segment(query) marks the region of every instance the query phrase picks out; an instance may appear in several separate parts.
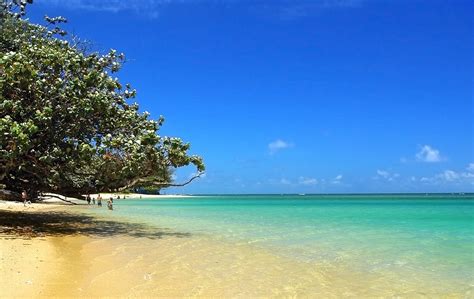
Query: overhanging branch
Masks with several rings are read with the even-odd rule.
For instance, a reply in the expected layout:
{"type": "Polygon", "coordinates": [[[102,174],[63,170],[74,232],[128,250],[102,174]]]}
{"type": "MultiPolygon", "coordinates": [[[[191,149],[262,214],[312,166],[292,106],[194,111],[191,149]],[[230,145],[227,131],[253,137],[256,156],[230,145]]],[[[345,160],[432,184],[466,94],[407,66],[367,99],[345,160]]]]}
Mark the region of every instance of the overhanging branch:
{"type": "Polygon", "coordinates": [[[63,197],[65,198],[62,198],[59,196],[55,194],[47,193],[49,194],[42,194],[46,197],[51,197],[56,198],[68,203],[75,205],[77,205],[77,203],[70,201],[66,199],[66,196],[63,197]]]}
{"type": "Polygon", "coordinates": [[[128,189],[139,184],[145,184],[157,187],[163,187],[161,188],[172,187],[181,187],[187,185],[193,181],[194,180],[200,177],[204,174],[204,172],[200,172],[184,182],[175,184],[170,182],[158,182],[149,180],[142,178],[136,179],[132,181],[128,184],[127,185],[120,188],[117,190],[122,191],[128,189]]]}
{"type": "Polygon", "coordinates": [[[151,185],[159,187],[181,187],[186,185],[190,183],[197,178],[201,177],[204,173],[205,172],[201,172],[192,177],[187,181],[182,183],[177,184],[162,182],[152,182],[151,185]]]}

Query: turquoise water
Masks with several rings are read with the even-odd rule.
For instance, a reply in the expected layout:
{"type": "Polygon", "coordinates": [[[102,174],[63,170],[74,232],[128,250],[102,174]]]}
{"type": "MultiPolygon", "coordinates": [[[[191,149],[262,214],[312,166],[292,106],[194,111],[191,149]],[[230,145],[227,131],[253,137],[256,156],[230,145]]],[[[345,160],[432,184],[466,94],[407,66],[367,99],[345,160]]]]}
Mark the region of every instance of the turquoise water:
{"type": "Polygon", "coordinates": [[[443,280],[451,288],[469,290],[474,282],[474,195],[434,195],[430,196],[410,195],[357,195],[345,196],[339,195],[323,196],[319,195],[291,196],[272,195],[236,196],[202,196],[178,199],[115,200],[114,216],[147,223],[181,232],[188,232],[195,236],[202,236],[271,250],[273,253],[303,262],[334,265],[343,265],[361,273],[388,275],[394,279],[419,280],[426,284],[436,284],[443,280]]]}

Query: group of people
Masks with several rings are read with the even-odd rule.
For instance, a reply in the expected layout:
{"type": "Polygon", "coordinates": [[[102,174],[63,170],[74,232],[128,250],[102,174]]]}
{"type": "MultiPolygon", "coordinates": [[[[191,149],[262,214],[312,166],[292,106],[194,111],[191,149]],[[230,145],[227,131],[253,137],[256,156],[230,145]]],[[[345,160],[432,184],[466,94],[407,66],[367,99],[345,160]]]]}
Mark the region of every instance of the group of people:
{"type": "MultiPolygon", "coordinates": [[[[87,193],[86,200],[89,205],[92,201],[93,206],[94,205],[96,204],[96,198],[90,198],[92,197],[88,194],[87,193]]],[[[113,210],[113,197],[110,197],[107,202],[107,206],[109,210],[113,210]]],[[[99,193],[97,197],[97,205],[98,207],[102,207],[102,197],[99,193]]],[[[119,199],[120,197],[121,196],[116,197],[119,199]]]]}
{"type": "MultiPolygon", "coordinates": [[[[24,206],[32,204],[30,200],[28,200],[28,195],[26,191],[27,190],[23,190],[21,194],[21,196],[24,206]]],[[[90,194],[87,194],[86,199],[87,203],[90,205],[92,201],[93,206],[94,205],[96,204],[96,199],[91,197],[90,194]]],[[[107,206],[109,210],[113,210],[113,197],[110,197],[107,202],[107,206]]],[[[97,204],[100,208],[102,205],[102,196],[99,194],[98,193],[97,200],[97,204]]],[[[120,199],[120,196],[118,196],[117,199],[120,199]]]]}

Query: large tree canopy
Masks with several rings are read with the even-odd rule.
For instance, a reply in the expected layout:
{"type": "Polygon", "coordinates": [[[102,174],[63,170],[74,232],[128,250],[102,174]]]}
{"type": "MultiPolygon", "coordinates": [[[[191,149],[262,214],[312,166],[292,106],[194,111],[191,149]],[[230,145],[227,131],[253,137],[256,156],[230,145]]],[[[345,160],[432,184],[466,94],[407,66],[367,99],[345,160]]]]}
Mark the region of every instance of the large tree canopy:
{"type": "Polygon", "coordinates": [[[47,18],[48,26],[36,25],[21,17],[25,2],[13,4],[1,1],[0,48],[0,189],[15,191],[27,190],[33,198],[40,192],[51,192],[67,195],[76,195],[88,192],[97,192],[119,190],[141,186],[165,187],[175,185],[171,179],[172,169],[193,164],[197,169],[197,176],[205,170],[201,157],[187,154],[190,146],[178,138],[161,136],[157,133],[165,119],[151,120],[148,113],[140,113],[137,104],[131,102],[136,93],[127,83],[124,87],[113,75],[119,71],[124,60],[124,55],[112,50],[105,54],[86,51],[82,44],[75,39],[63,37],[65,33],[58,26],[65,18],[47,18]]]}

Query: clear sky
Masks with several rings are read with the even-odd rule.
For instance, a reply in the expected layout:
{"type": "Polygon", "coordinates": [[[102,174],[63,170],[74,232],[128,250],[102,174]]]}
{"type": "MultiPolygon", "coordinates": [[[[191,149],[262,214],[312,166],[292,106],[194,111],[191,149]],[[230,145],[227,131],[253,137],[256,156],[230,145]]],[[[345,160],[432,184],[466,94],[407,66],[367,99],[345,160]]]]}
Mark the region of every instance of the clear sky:
{"type": "MultiPolygon", "coordinates": [[[[201,0],[102,0],[36,0],[28,11],[32,21],[39,21],[44,14],[68,17],[68,30],[92,42],[94,50],[105,52],[112,47],[126,54],[128,61],[118,76],[122,82],[130,82],[138,91],[137,102],[153,116],[165,115],[166,121],[160,134],[180,137],[192,143],[192,153],[203,155],[207,168],[205,177],[184,188],[165,191],[171,193],[283,193],[394,192],[443,192],[474,191],[473,17],[474,6],[472,1],[295,0],[291,1],[201,0]]],[[[177,181],[186,180],[193,170],[189,168],[176,172],[177,181]]]]}

